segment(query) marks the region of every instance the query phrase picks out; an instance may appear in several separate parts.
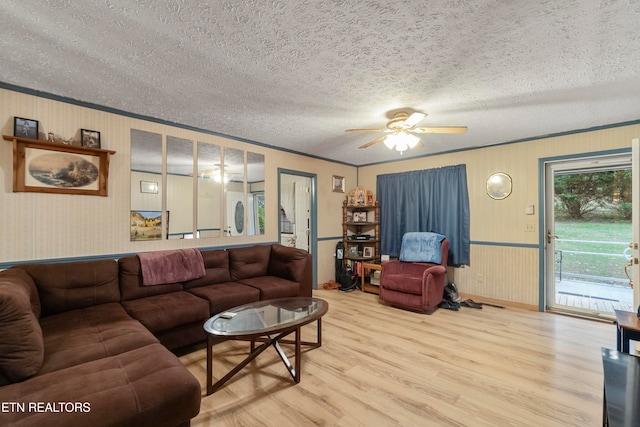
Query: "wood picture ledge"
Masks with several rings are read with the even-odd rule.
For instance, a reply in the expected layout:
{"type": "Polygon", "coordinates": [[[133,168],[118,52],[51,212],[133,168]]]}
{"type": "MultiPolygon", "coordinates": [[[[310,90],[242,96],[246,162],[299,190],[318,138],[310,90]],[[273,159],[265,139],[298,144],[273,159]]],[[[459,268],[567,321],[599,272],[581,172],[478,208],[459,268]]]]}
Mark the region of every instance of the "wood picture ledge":
{"type": "Polygon", "coordinates": [[[32,192],[108,196],[108,179],[110,155],[117,153],[111,150],[78,146],[6,135],[2,135],[4,139],[13,143],[13,192],[32,192]]]}

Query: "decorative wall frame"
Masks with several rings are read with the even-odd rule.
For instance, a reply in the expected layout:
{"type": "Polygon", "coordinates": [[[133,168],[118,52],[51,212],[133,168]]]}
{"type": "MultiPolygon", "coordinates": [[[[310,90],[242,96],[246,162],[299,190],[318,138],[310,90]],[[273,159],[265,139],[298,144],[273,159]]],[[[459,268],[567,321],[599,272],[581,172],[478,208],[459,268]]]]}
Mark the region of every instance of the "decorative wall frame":
{"type": "Polygon", "coordinates": [[[3,139],[13,142],[13,192],[32,192],[108,196],[108,190],[109,156],[116,151],[74,146],[4,135],[3,139]]]}
{"type": "Polygon", "coordinates": [[[145,181],[141,180],[140,183],[140,192],[142,193],[146,193],[157,194],[158,192],[158,182],[150,181],[145,181]]]}
{"type": "Polygon", "coordinates": [[[511,194],[512,190],[512,180],[510,176],[505,173],[500,172],[492,174],[487,180],[486,185],[486,190],[488,195],[493,199],[497,200],[501,200],[507,198],[511,194]]]}
{"type": "Polygon", "coordinates": [[[336,175],[332,176],[332,191],[335,192],[339,192],[344,193],[345,191],[346,182],[345,177],[339,176],[334,176],[336,175]]]}
{"type": "MultiPolygon", "coordinates": [[[[131,210],[130,215],[130,241],[162,240],[162,211],[131,210]]],[[[169,223],[169,210],[166,213],[166,225],[167,237],[168,239],[169,223]]]]}
{"type": "Polygon", "coordinates": [[[36,120],[29,119],[18,117],[14,117],[14,136],[24,138],[35,139],[36,141],[39,137],[39,122],[36,120]]]}

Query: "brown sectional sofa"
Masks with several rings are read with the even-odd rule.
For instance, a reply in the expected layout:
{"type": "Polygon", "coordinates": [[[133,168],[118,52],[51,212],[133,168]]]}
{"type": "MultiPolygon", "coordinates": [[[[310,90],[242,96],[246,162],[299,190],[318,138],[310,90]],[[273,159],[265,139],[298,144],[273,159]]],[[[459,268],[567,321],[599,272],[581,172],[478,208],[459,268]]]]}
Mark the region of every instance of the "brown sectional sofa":
{"type": "Polygon", "coordinates": [[[205,276],[183,282],[143,286],[140,261],[136,255],[114,260],[17,265],[0,273],[0,425],[33,426],[45,425],[138,426],[163,426],[186,425],[199,411],[202,392],[199,383],[170,350],[204,341],[203,323],[212,315],[238,305],[259,300],[291,296],[312,296],[311,256],[305,251],[274,244],[219,250],[202,250],[205,276]]]}

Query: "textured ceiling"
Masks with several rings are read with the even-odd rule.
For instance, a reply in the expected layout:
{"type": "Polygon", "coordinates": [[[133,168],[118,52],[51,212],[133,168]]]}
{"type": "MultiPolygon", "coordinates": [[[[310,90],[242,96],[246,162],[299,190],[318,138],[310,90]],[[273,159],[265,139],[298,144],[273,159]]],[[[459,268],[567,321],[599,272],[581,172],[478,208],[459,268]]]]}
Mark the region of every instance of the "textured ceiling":
{"type": "Polygon", "coordinates": [[[470,1],[300,0],[296,1],[106,0],[3,0],[0,4],[0,82],[190,126],[256,142],[358,165],[397,159],[401,155],[379,143],[365,150],[356,148],[380,135],[345,133],[346,128],[383,127],[391,111],[405,107],[429,113],[420,126],[469,126],[466,135],[421,135],[424,147],[404,153],[405,157],[487,145],[640,119],[640,2],[636,0],[470,1]]]}

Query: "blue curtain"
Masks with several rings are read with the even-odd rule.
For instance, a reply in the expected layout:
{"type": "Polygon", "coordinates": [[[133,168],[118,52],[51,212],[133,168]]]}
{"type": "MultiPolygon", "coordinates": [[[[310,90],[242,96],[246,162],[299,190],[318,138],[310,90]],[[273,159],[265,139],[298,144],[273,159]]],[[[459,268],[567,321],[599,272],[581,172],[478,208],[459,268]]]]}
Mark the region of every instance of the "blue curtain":
{"type": "Polygon", "coordinates": [[[466,165],[455,165],[446,167],[392,174],[378,175],[376,192],[380,207],[380,244],[381,254],[388,254],[392,257],[397,257],[400,252],[402,237],[404,233],[413,231],[434,232],[445,235],[450,243],[448,265],[470,265],[469,210],[466,165]]]}

